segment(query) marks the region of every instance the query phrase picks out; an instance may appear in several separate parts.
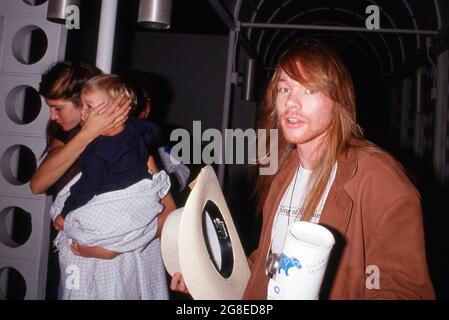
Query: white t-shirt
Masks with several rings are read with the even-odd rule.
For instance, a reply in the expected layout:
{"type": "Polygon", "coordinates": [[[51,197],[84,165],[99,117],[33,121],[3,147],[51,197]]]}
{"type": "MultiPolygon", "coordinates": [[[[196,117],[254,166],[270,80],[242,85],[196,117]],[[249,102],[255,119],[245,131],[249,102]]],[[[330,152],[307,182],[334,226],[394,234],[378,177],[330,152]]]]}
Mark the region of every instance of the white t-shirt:
{"type": "MultiPolygon", "coordinates": [[[[275,220],[272,231],[272,244],[271,249],[272,253],[281,254],[286,234],[290,223],[301,218],[303,211],[303,206],[310,177],[313,171],[305,169],[299,165],[290,183],[277,210],[275,220]]],[[[335,163],[326,187],[322,197],[314,212],[311,222],[315,223],[319,223],[322,211],[330,189],[335,177],[337,169],[337,163],[335,163]]]]}

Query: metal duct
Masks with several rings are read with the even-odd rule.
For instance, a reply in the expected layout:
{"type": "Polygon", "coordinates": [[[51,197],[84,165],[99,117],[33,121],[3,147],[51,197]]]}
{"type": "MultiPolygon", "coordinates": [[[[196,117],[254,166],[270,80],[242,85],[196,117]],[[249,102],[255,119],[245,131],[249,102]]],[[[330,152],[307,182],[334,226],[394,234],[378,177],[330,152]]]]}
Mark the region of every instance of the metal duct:
{"type": "Polygon", "coordinates": [[[80,0],[49,0],[48,2],[47,17],[48,20],[57,23],[65,23],[67,15],[66,11],[68,6],[74,5],[79,7],[80,3],[80,0]]]}
{"type": "Polygon", "coordinates": [[[146,27],[156,29],[166,29],[170,28],[172,1],[173,0],[140,0],[139,4],[138,19],[138,23],[146,27]]]}

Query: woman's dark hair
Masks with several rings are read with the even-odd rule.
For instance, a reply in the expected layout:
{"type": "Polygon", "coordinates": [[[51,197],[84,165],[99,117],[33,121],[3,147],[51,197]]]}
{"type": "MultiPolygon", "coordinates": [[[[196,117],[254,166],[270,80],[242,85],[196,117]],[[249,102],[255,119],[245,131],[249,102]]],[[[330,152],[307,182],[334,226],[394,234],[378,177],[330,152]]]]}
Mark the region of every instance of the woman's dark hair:
{"type": "Polygon", "coordinates": [[[102,74],[101,70],[94,66],[79,62],[57,62],[48,69],[42,76],[39,88],[39,93],[44,97],[50,99],[66,99],[71,101],[77,106],[81,106],[80,95],[82,86],[90,79],[95,76],[102,74]]]}
{"type": "MultiPolygon", "coordinates": [[[[48,99],[65,99],[69,100],[77,107],[81,107],[80,93],[83,86],[87,81],[95,76],[102,74],[101,70],[94,66],[79,62],[57,62],[50,67],[42,76],[39,86],[39,94],[48,99]]],[[[50,142],[61,128],[53,121],[49,120],[46,130],[47,135],[46,136],[47,144],[45,149],[43,155],[49,150],[50,142]]]]}
{"type": "Polygon", "coordinates": [[[150,100],[150,88],[151,86],[148,80],[144,74],[136,72],[121,74],[122,79],[124,80],[134,93],[136,101],[135,108],[131,109],[130,113],[127,115],[131,118],[137,118],[145,111],[150,100]]]}
{"type": "Polygon", "coordinates": [[[149,90],[140,85],[136,85],[131,87],[135,95],[136,99],[136,105],[134,109],[130,111],[129,116],[131,118],[137,118],[145,111],[147,107],[147,103],[151,100],[149,94],[149,90]]]}

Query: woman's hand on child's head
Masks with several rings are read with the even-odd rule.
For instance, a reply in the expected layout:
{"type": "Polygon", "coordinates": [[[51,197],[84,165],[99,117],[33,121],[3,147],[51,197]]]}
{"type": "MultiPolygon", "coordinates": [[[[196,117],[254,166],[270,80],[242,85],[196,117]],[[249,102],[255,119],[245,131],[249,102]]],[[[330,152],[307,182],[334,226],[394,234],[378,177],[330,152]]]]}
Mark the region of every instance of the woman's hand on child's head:
{"type": "Polygon", "coordinates": [[[172,277],[172,279],[170,285],[170,289],[173,291],[178,291],[186,294],[190,294],[184,281],[182,274],[178,272],[175,272],[172,277]]]}
{"type": "Polygon", "coordinates": [[[113,119],[112,126],[111,128],[115,128],[121,125],[126,122],[129,113],[131,108],[130,106],[131,100],[127,98],[123,95],[117,97],[113,102],[101,107],[100,113],[105,114],[109,116],[109,117],[113,119]]]}
{"type": "Polygon", "coordinates": [[[94,138],[111,130],[125,123],[126,119],[127,120],[130,109],[131,100],[130,100],[123,96],[119,96],[111,103],[106,102],[91,111],[87,117],[86,121],[83,125],[83,130],[91,133],[91,137],[94,138]]]}
{"type": "Polygon", "coordinates": [[[64,218],[60,215],[58,215],[55,219],[53,224],[54,228],[58,231],[62,231],[64,228],[64,218]]]}

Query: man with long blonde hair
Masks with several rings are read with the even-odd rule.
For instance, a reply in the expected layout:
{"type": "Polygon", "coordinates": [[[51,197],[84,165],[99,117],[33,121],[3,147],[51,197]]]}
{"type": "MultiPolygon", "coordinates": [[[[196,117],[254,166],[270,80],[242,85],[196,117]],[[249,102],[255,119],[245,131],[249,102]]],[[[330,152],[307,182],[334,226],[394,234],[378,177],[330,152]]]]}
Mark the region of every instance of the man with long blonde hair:
{"type": "Polygon", "coordinates": [[[294,220],[303,220],[321,224],[333,232],[336,242],[322,289],[321,298],[336,299],[434,299],[434,291],[429,275],[426,259],[422,216],[419,193],[407,177],[400,164],[387,153],[363,138],[362,130],[356,121],[355,93],[350,75],[338,54],[319,40],[310,40],[294,44],[280,59],[268,87],[260,123],[262,129],[280,128],[279,141],[267,141],[266,144],[277,143],[279,157],[279,169],[274,176],[259,176],[256,187],[260,207],[263,213],[263,226],[258,248],[249,258],[252,274],[244,295],[245,299],[266,299],[269,278],[266,274],[266,260],[272,254],[280,254],[288,227],[294,220]],[[379,271],[379,284],[369,287],[367,279],[372,266],[379,271]]]}

